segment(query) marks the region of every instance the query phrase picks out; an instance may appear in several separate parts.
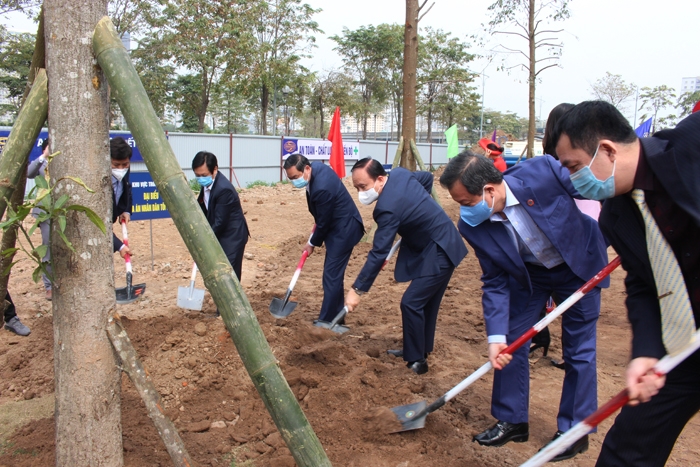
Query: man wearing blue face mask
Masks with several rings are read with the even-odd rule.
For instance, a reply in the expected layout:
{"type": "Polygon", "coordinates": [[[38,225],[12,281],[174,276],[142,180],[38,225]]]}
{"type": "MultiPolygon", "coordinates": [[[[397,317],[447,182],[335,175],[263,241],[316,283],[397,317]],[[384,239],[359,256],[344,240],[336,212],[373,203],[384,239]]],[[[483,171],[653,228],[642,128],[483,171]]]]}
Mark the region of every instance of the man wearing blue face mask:
{"type": "MultiPolygon", "coordinates": [[[[596,222],[576,208],[573,198],[580,197],[572,185],[566,170],[551,156],[536,157],[519,164],[501,174],[489,159],[464,151],[449,162],[439,181],[461,206],[459,231],[474,249],[482,268],[482,302],[488,340],[489,359],[495,368],[491,412],[498,423],[473,438],[483,446],[501,446],[509,441],[522,442],[528,441],[529,376],[528,343],[511,356],[498,354],[536,323],[540,312],[552,294],[567,298],[607,265],[606,245],[596,222]]],[[[565,368],[565,377],[559,409],[555,439],[595,410],[597,406],[596,365],[596,325],[600,310],[600,288],[594,288],[567,311],[562,321],[565,368]]],[[[589,448],[587,435],[553,460],[568,459],[589,448]]],[[[600,286],[606,287],[609,282],[607,278],[600,286]]]]}
{"type": "MultiPolygon", "coordinates": [[[[125,139],[121,137],[114,137],[110,141],[111,178],[113,199],[113,222],[122,221],[129,224],[132,207],[132,197],[131,186],[129,178],[130,172],[130,161],[133,151],[125,139]]],[[[122,257],[131,252],[128,246],[124,244],[114,233],[113,235],[113,252],[119,252],[122,257]]]]}
{"type": "Polygon", "coordinates": [[[353,249],[360,240],[364,232],[364,225],[358,210],[347,189],[333,169],[321,162],[310,163],[306,157],[300,154],[291,154],[285,161],[283,166],[289,179],[296,189],[305,189],[308,208],[314,218],[316,226],[313,234],[304,248],[308,255],[312,254],[315,247],[325,244],[326,252],[322,282],[324,293],[319,319],[328,322],[332,321],[343,307],[345,271],[353,249]]]}
{"type": "Polygon", "coordinates": [[[199,184],[202,188],[198,197],[198,202],[206,217],[215,235],[222,247],[239,281],[241,277],[243,255],[249,235],[248,227],[243,212],[238,194],[232,184],[218,169],[218,164],[216,156],[210,152],[200,151],[193,157],[192,168],[199,184]]]}
{"type": "Polygon", "coordinates": [[[366,205],[377,202],[372,215],[377,225],[372,248],[362,269],[347,296],[345,302],[350,312],[359,304],[361,295],[368,292],[382,267],[397,234],[402,238],[396,263],[394,276],[397,282],[411,281],[402,298],[400,305],[403,329],[403,349],[392,349],[387,352],[403,359],[411,370],[421,375],[429,371],[427,357],[433,350],[437,317],[442,298],[455,268],[467,254],[467,250],[452,221],[430,195],[433,184],[433,174],[429,172],[412,172],[402,168],[392,169],[389,176],[379,161],[369,158],[363,158],[352,167],[353,184],[358,191],[359,201],[366,205]]]}
{"type": "Polygon", "coordinates": [[[621,258],[625,270],[626,304],[633,333],[631,359],[625,373],[630,404],[623,408],[606,436],[596,467],[662,467],[666,462],[680,433],[700,407],[700,350],[693,354],[666,375],[659,375],[653,370],[656,363],[666,354],[677,354],[692,341],[700,316],[700,112],[683,119],[675,128],[660,131],[647,138],[638,138],[624,116],[611,104],[600,101],[587,101],[579,104],[564,115],[556,130],[556,149],[562,163],[571,173],[571,179],[582,195],[595,199],[604,199],[599,225],[621,258]]]}

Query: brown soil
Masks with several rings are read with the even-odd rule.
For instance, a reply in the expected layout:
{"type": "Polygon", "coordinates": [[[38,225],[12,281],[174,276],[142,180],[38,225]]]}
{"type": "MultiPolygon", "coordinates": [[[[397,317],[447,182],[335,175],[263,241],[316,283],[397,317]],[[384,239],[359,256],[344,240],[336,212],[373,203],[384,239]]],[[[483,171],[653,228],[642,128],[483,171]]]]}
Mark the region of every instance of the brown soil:
{"type": "MultiPolygon", "coordinates": [[[[388,435],[387,408],[422,401],[433,401],[485,362],[486,346],[480,299],[480,268],[472,251],[457,269],[443,300],[429,372],[419,377],[408,370],[402,362],[384,352],[401,344],[400,298],[407,285],[394,282],[392,264],[382,273],[357,310],[346,318],[351,331],[341,336],[311,326],[322,301],[321,277],[324,252],[320,248],[309,258],[293,295],[299,306],[287,320],[273,319],[267,308],[273,296],[283,297],[313,222],[302,191],[283,185],[245,190],[241,195],[252,235],[243,269],[243,286],[281,368],[334,465],[351,467],[468,466],[515,466],[525,461],[554,435],[563,373],[551,365],[549,357],[532,360],[530,442],[494,448],[480,447],[470,438],[494,423],[489,410],[491,379],[489,374],[428,418],[424,429],[388,435]]],[[[250,466],[291,467],[295,464],[257,394],[221,320],[212,317],[215,307],[207,292],[203,312],[184,311],[176,306],[177,286],[188,286],[191,260],[171,220],[153,221],[155,267],[151,271],[149,222],[130,223],[130,241],[136,252],[134,282],[147,282],[145,298],[133,304],[119,307],[126,329],[164,399],[165,409],[180,431],[191,457],[201,466],[250,466]]],[[[33,330],[28,338],[19,337],[3,330],[0,334],[0,437],[4,440],[0,466],[48,466],[54,464],[54,423],[51,413],[53,390],[53,340],[51,303],[45,300],[41,285],[32,283],[29,261],[16,264],[10,286],[21,319],[33,330]]],[[[623,376],[628,357],[630,336],[624,305],[623,271],[613,272],[611,289],[605,290],[598,330],[599,401],[603,403],[623,388],[623,376]]],[[[122,382],[124,455],[126,466],[164,466],[173,465],[131,382],[125,375],[122,382]]],[[[667,465],[671,466],[700,465],[697,439],[700,429],[696,416],[684,431],[667,465]]],[[[603,438],[613,420],[604,421],[587,452],[560,466],[593,466],[603,438]]],[[[371,246],[363,242],[355,249],[347,271],[346,286],[356,277],[371,246]]],[[[551,325],[553,340],[550,357],[561,357],[560,327],[551,325]]],[[[438,188],[448,214],[456,220],[459,208],[438,188]]],[[[124,267],[115,255],[117,285],[124,285],[124,267]]],[[[367,227],[371,224],[371,208],[360,206],[367,227]]]]}

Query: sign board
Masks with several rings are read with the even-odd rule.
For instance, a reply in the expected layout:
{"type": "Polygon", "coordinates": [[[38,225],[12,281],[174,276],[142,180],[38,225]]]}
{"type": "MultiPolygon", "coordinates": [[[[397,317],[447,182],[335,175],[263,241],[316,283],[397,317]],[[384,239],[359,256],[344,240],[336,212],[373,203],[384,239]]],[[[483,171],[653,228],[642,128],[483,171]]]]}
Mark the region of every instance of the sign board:
{"type": "Polygon", "coordinates": [[[132,211],[131,220],[142,220],[166,218],[171,217],[164,202],[161,197],[152,178],[148,172],[130,172],[130,181],[132,189],[132,211]]]}
{"type": "MultiPolygon", "coordinates": [[[[130,133],[124,133],[110,132],[110,139],[116,137],[123,137],[132,148],[132,155],[131,162],[143,162],[143,159],[134,139],[130,133]]],[[[41,147],[45,139],[49,137],[47,131],[41,131],[33,148],[30,153],[29,161],[31,162],[40,156],[42,152],[41,147]]],[[[10,134],[10,130],[0,130],[0,155],[4,147],[10,134]]]]}
{"type": "MultiPolygon", "coordinates": [[[[284,160],[289,154],[298,153],[303,155],[310,160],[330,160],[332,142],[325,140],[304,139],[290,138],[284,138],[282,146],[282,155],[284,160]]],[[[344,157],[345,160],[356,160],[360,159],[360,145],[358,141],[343,141],[344,157]]]]}

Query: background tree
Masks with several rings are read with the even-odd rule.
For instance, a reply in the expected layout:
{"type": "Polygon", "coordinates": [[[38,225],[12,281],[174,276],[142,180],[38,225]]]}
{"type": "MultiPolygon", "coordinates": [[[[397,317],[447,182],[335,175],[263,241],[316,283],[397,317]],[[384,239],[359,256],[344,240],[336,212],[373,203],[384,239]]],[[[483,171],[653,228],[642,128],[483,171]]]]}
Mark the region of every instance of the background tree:
{"type": "Polygon", "coordinates": [[[476,93],[474,88],[468,85],[460,83],[448,83],[446,89],[435,99],[434,106],[434,114],[435,120],[443,124],[444,128],[448,128],[455,124],[459,125],[458,126],[461,139],[468,138],[473,138],[472,131],[476,130],[478,133],[480,113],[480,96],[476,93]]]}
{"type": "Polygon", "coordinates": [[[641,93],[639,97],[641,101],[639,111],[644,111],[640,118],[639,123],[645,122],[651,115],[652,119],[652,133],[657,132],[657,124],[660,129],[673,125],[676,117],[673,115],[657,118],[660,111],[662,111],[667,108],[675,106],[674,102],[676,99],[675,89],[665,85],[661,85],[652,88],[648,87],[641,88],[641,93]]]}
{"type": "Polygon", "coordinates": [[[700,99],[700,91],[693,92],[687,92],[680,95],[676,107],[680,112],[679,117],[682,118],[688,115],[690,115],[694,106],[700,99]]]}
{"type": "Polygon", "coordinates": [[[162,124],[168,123],[167,110],[168,104],[171,100],[171,96],[174,91],[176,80],[175,68],[170,61],[166,48],[151,37],[140,40],[139,47],[131,52],[132,60],[152,105],[162,124]]]}
{"type": "Polygon", "coordinates": [[[5,95],[10,103],[0,105],[0,114],[7,123],[11,125],[19,111],[27,82],[35,43],[35,35],[27,33],[11,33],[2,28],[0,32],[0,88],[5,90],[5,95]]]}
{"type": "Polygon", "coordinates": [[[239,77],[244,92],[249,96],[257,96],[262,134],[268,134],[267,122],[270,100],[275,101],[275,90],[281,90],[285,85],[297,72],[299,59],[307,56],[315,41],[313,34],[321,32],[313,16],[322,10],[313,8],[300,0],[274,0],[270,1],[257,1],[246,27],[252,30],[252,42],[246,49],[248,66],[247,70],[240,69],[236,63],[227,64],[233,73],[239,77]]]}
{"type": "MultiPolygon", "coordinates": [[[[115,311],[114,277],[111,232],[101,232],[84,214],[75,212],[66,219],[65,235],[73,244],[73,251],[60,241],[52,241],[52,263],[54,275],[53,299],[55,402],[56,465],[118,467],[124,465],[121,431],[121,373],[112,347],[105,331],[108,316],[115,311]]],[[[107,85],[101,70],[95,66],[91,41],[95,25],[107,12],[107,0],[46,0],[44,5],[49,104],[48,122],[52,151],[62,151],[53,160],[50,167],[52,183],[65,176],[79,177],[95,192],[90,194],[69,180],[60,181],[52,196],[70,195],[72,203],[89,207],[104,219],[109,219],[112,201],[111,186],[107,181],[109,176],[109,158],[108,133],[109,111],[107,85]]],[[[57,224],[52,224],[52,237],[57,238],[57,224]]]]}
{"type": "Polygon", "coordinates": [[[540,73],[549,68],[557,66],[563,47],[557,36],[563,29],[548,29],[546,24],[567,19],[570,15],[569,6],[570,0],[498,0],[488,7],[492,16],[488,26],[488,33],[527,40],[527,49],[498,44],[494,50],[497,53],[515,54],[521,56],[524,60],[515,65],[504,65],[502,69],[511,70],[517,67],[522,67],[528,71],[528,106],[529,110],[528,143],[528,157],[534,157],[534,138],[536,129],[535,106],[535,96],[537,79],[540,73]]]}
{"type": "Polygon", "coordinates": [[[189,74],[177,75],[173,85],[173,90],[170,96],[170,102],[174,109],[180,113],[181,125],[178,129],[184,132],[196,132],[201,133],[205,131],[206,127],[203,121],[200,123],[199,112],[201,108],[202,100],[202,80],[199,75],[189,74]]]}
{"type": "Polygon", "coordinates": [[[109,0],[108,9],[108,13],[120,37],[127,32],[131,34],[147,32],[149,23],[159,13],[158,0],[109,0]]]}
{"type": "Polygon", "coordinates": [[[243,134],[249,133],[247,116],[249,112],[248,104],[244,98],[237,93],[235,87],[229,82],[219,82],[213,92],[212,102],[210,106],[210,114],[213,122],[212,129],[215,132],[243,134]]]}
{"type": "Polygon", "coordinates": [[[473,76],[465,66],[475,57],[467,52],[468,45],[460,40],[441,30],[435,30],[428,27],[424,36],[421,37],[421,46],[418,56],[418,86],[420,90],[421,104],[420,108],[421,114],[425,115],[427,120],[427,140],[432,142],[432,126],[436,109],[436,100],[453,87],[462,86],[467,87],[467,84],[473,80],[473,76]]]}
{"type": "Polygon", "coordinates": [[[329,125],[325,117],[327,112],[332,112],[336,106],[340,107],[344,114],[351,114],[356,113],[356,109],[352,106],[357,102],[353,95],[353,82],[351,78],[340,70],[332,70],[330,71],[320,72],[314,73],[311,77],[312,80],[309,98],[310,119],[305,119],[304,123],[304,127],[312,123],[313,129],[309,136],[313,135],[320,138],[325,138],[329,125]]]}
{"type": "Polygon", "coordinates": [[[40,0],[0,0],[0,16],[12,12],[19,11],[24,12],[31,16],[33,15],[35,11],[43,2],[40,0]]]}
{"type": "MultiPolygon", "coordinates": [[[[245,71],[248,67],[246,51],[252,47],[253,41],[250,28],[253,3],[243,0],[213,0],[205,2],[194,2],[190,0],[169,0],[158,16],[149,18],[149,25],[151,32],[147,37],[148,43],[155,47],[156,53],[170,58],[170,62],[176,67],[186,69],[190,74],[189,82],[195,75],[199,80],[199,95],[196,103],[188,102],[189,110],[194,110],[197,120],[197,132],[204,132],[205,120],[213,89],[227,69],[245,71]]],[[[188,123],[191,115],[187,115],[188,123]]]]}
{"type": "Polygon", "coordinates": [[[380,110],[387,101],[389,92],[387,76],[388,70],[387,66],[390,58],[396,51],[391,49],[397,45],[396,35],[399,30],[395,25],[381,24],[377,26],[363,26],[354,31],[344,28],[342,36],[334,36],[330,38],[338,44],[335,49],[342,57],[345,69],[351,73],[359,100],[355,116],[362,125],[362,138],[367,139],[367,122],[370,115],[380,110]]]}
{"type": "Polygon", "coordinates": [[[605,76],[599,79],[591,85],[591,92],[596,99],[608,102],[624,113],[624,104],[631,96],[635,95],[637,88],[633,83],[628,84],[623,80],[621,75],[617,75],[606,72],[605,76]]]}

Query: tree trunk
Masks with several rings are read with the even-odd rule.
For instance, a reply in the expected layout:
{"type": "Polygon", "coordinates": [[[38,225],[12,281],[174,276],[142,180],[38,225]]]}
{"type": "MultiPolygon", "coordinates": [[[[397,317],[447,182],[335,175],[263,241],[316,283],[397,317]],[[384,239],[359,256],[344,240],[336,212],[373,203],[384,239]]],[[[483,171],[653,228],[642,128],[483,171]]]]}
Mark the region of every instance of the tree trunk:
{"type": "Polygon", "coordinates": [[[419,9],[418,0],[406,0],[406,18],[404,38],[403,90],[403,113],[401,133],[405,141],[401,161],[401,166],[412,171],[416,171],[416,163],[410,148],[410,142],[416,140],[416,89],[417,79],[416,75],[418,52],[418,19],[419,9]]]}
{"type": "Polygon", "coordinates": [[[428,106],[427,121],[427,142],[430,143],[432,142],[432,102],[430,102],[428,106]]]}
{"type": "MultiPolygon", "coordinates": [[[[362,139],[365,140],[367,139],[367,130],[368,112],[364,111],[362,118],[362,139]]],[[[367,101],[365,104],[367,105],[367,101]]]]}
{"type": "Polygon", "coordinates": [[[188,249],[201,271],[207,288],[211,293],[242,360],[259,394],[299,467],[330,467],[330,462],[283,375],[265,337],[254,312],[219,243],[200,209],[176,158],[166,139],[152,106],[126,51],[123,47],[109,18],[105,16],[95,28],[95,53],[98,62],[108,75],[115,97],[130,127],[148,168],[188,249]]]}
{"type": "Polygon", "coordinates": [[[535,26],[535,0],[529,0],[529,20],[528,24],[529,38],[529,77],[528,81],[529,87],[529,99],[528,103],[529,107],[528,143],[527,148],[527,158],[534,158],[534,138],[536,129],[535,110],[536,67],[536,49],[535,26]]]}
{"type": "Polygon", "coordinates": [[[263,83],[261,91],[261,135],[267,135],[267,120],[266,122],[267,115],[267,111],[269,104],[269,89],[266,84],[263,83]]]}
{"type": "MultiPolygon", "coordinates": [[[[52,242],[52,263],[55,280],[53,290],[56,466],[82,466],[119,467],[123,465],[121,422],[121,373],[117,364],[117,359],[106,332],[107,319],[116,309],[111,228],[103,234],[83,213],[68,214],[65,234],[76,250],[72,252],[61,240],[52,242]]],[[[45,29],[49,87],[49,128],[51,151],[62,151],[51,163],[52,182],[67,176],[80,177],[95,193],[90,193],[69,180],[59,181],[53,195],[70,194],[72,203],[89,207],[101,217],[108,227],[111,223],[111,191],[108,123],[109,116],[108,87],[101,70],[95,65],[91,41],[94,28],[100,18],[107,14],[107,0],[45,0],[45,29]]]]}

